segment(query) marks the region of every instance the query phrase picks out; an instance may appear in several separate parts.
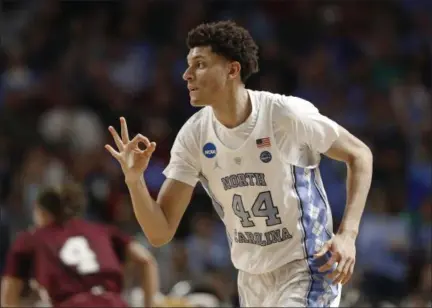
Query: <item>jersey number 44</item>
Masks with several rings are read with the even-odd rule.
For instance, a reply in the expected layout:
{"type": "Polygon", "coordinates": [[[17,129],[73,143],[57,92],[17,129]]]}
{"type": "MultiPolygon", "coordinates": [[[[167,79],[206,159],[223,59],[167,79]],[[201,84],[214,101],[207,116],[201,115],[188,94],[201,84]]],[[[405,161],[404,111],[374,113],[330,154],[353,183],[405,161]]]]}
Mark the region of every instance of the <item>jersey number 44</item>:
{"type": "Polygon", "coordinates": [[[250,212],[246,210],[243,204],[242,196],[236,194],[233,196],[232,207],[233,211],[236,216],[240,218],[241,223],[244,228],[252,227],[256,226],[254,222],[251,218],[251,212],[254,217],[264,217],[266,222],[266,226],[272,226],[277,225],[282,223],[282,222],[279,216],[279,209],[274,205],[270,190],[259,193],[252,206],[250,212]]]}

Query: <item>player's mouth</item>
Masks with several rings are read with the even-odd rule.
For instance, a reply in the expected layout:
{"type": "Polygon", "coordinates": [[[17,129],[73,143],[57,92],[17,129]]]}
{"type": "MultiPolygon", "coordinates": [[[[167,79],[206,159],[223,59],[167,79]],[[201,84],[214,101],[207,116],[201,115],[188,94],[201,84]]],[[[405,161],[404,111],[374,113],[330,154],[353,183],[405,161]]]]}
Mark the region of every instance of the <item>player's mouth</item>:
{"type": "Polygon", "coordinates": [[[196,92],[198,89],[197,87],[191,87],[189,86],[188,88],[190,93],[196,92]]]}

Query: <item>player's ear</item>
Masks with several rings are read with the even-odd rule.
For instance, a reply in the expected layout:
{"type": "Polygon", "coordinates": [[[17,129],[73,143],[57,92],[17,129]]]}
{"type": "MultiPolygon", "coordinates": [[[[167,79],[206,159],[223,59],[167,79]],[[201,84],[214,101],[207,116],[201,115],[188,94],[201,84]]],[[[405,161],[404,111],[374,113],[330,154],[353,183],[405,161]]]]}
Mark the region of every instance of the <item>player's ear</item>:
{"type": "Polygon", "coordinates": [[[229,73],[228,75],[230,79],[236,79],[240,74],[241,66],[239,62],[237,61],[231,61],[229,65],[229,73]]]}

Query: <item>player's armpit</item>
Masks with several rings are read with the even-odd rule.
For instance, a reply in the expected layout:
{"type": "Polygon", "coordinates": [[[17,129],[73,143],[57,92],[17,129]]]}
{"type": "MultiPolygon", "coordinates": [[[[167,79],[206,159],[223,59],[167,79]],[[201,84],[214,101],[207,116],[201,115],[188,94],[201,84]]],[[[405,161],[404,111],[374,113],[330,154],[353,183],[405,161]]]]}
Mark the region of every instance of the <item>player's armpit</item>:
{"type": "Polygon", "coordinates": [[[24,281],[18,278],[8,276],[4,276],[1,281],[1,307],[20,307],[20,296],[22,291],[24,287],[24,281]]]}

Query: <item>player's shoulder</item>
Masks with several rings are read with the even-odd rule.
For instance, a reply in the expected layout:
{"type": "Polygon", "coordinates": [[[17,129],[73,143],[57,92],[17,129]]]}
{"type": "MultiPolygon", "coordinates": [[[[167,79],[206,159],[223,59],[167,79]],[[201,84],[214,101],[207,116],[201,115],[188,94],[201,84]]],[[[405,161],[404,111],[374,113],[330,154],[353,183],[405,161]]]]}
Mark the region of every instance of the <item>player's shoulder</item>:
{"type": "Polygon", "coordinates": [[[18,241],[24,241],[31,240],[36,235],[37,229],[31,229],[33,228],[25,230],[18,232],[18,234],[16,236],[15,240],[18,241]]]}
{"type": "Polygon", "coordinates": [[[37,236],[36,234],[36,230],[32,229],[28,229],[30,230],[25,230],[18,232],[13,243],[13,251],[27,251],[32,249],[34,243],[37,236]]]}
{"type": "Polygon", "coordinates": [[[318,110],[313,103],[303,98],[292,95],[287,95],[276,93],[269,92],[265,91],[250,91],[256,98],[260,103],[265,103],[270,104],[276,110],[283,110],[294,114],[298,113],[307,112],[314,112],[318,110]]]}
{"type": "Polygon", "coordinates": [[[198,111],[193,114],[183,125],[177,135],[177,140],[183,144],[183,146],[193,147],[193,148],[197,147],[200,143],[201,138],[204,133],[205,135],[205,130],[208,126],[208,120],[210,119],[209,115],[211,112],[211,106],[207,106],[202,108],[198,111]]]}
{"type": "Polygon", "coordinates": [[[248,92],[252,99],[261,104],[270,104],[278,101],[282,99],[283,95],[276,93],[271,92],[262,90],[257,90],[247,89],[248,92]]]}
{"type": "Polygon", "coordinates": [[[78,227],[85,232],[90,232],[94,234],[96,233],[100,236],[105,236],[110,237],[117,234],[123,234],[123,230],[122,232],[121,229],[116,226],[106,223],[93,221],[89,221],[84,219],[77,219],[73,221],[76,225],[76,227],[78,227]]]}
{"type": "Polygon", "coordinates": [[[290,95],[279,94],[266,91],[262,91],[248,90],[255,98],[260,104],[265,104],[267,107],[272,108],[273,113],[282,114],[288,115],[289,114],[295,115],[304,113],[317,112],[318,110],[311,102],[302,98],[296,96],[290,95]]]}
{"type": "Polygon", "coordinates": [[[197,132],[197,130],[200,130],[203,125],[207,122],[208,118],[208,113],[212,111],[210,106],[207,106],[202,108],[193,114],[184,124],[182,128],[188,131],[193,132],[197,132]]]}
{"type": "Polygon", "coordinates": [[[68,226],[69,228],[82,230],[84,232],[96,232],[109,233],[110,227],[109,229],[109,225],[99,222],[94,221],[90,221],[80,218],[77,218],[73,219],[68,222],[68,226]]]}
{"type": "Polygon", "coordinates": [[[314,104],[309,101],[299,97],[293,96],[283,96],[283,98],[275,104],[277,105],[278,111],[283,111],[290,114],[294,115],[314,113],[318,112],[318,109],[314,104]]]}

